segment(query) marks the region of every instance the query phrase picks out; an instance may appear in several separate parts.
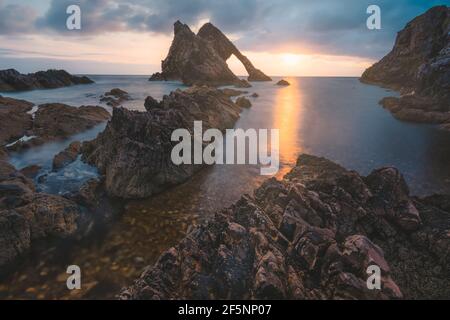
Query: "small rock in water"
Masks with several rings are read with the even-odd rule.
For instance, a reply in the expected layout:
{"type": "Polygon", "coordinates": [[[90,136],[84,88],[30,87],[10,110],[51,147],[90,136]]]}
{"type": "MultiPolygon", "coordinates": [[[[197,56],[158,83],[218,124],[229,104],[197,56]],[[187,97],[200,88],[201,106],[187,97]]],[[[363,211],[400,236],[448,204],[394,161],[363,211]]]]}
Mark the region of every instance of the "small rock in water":
{"type": "Polygon", "coordinates": [[[290,84],[289,82],[283,79],[279,81],[276,83],[276,85],[281,86],[289,86],[290,84]]]}
{"type": "Polygon", "coordinates": [[[240,97],[236,100],[236,104],[241,107],[244,108],[250,108],[252,105],[250,101],[250,100],[245,97],[240,97]]]}

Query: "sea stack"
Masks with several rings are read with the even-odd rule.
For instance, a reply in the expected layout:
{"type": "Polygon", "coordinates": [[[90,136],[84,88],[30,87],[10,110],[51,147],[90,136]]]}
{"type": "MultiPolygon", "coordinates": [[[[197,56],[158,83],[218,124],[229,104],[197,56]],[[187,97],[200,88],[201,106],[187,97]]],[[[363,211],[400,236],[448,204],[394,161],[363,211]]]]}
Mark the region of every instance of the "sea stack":
{"type": "Polygon", "coordinates": [[[187,25],[177,21],[174,25],[174,38],[167,57],[162,62],[162,71],[152,75],[150,81],[173,80],[180,80],[187,85],[210,85],[214,86],[225,85],[240,85],[241,81],[229,68],[226,62],[233,54],[241,62],[247,71],[249,81],[271,81],[271,78],[266,75],[260,70],[254,67],[250,60],[240,52],[237,48],[220,30],[210,23],[204,24],[196,35],[187,25]]]}

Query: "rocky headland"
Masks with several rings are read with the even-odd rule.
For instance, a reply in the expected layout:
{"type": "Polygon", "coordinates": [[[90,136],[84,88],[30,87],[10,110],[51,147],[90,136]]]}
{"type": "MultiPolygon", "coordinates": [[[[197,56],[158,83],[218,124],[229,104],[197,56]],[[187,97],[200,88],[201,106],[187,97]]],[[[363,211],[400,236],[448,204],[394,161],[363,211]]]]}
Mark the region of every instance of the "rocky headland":
{"type": "Polygon", "coordinates": [[[167,57],[162,62],[162,71],[151,76],[150,80],[158,81],[167,80],[180,80],[187,85],[210,85],[214,86],[227,85],[235,85],[239,87],[249,87],[248,83],[241,80],[230,70],[226,62],[232,54],[242,63],[248,73],[248,81],[271,81],[271,78],[266,75],[260,70],[254,67],[250,60],[240,52],[237,48],[220,30],[210,23],[204,24],[196,35],[187,25],[177,21],[174,25],[174,38],[167,57]]]}
{"type": "Polygon", "coordinates": [[[159,102],[151,97],[147,98],[145,102],[146,112],[131,111],[123,108],[115,108],[111,120],[104,131],[95,140],[82,144],[83,160],[97,167],[105,177],[106,189],[109,194],[121,198],[141,198],[148,197],[180,183],[184,182],[204,165],[189,164],[175,165],[171,159],[171,151],[178,142],[171,141],[172,132],[176,129],[185,128],[192,133],[194,121],[202,121],[204,130],[211,128],[222,130],[233,127],[239,116],[241,108],[220,90],[204,86],[195,86],[185,90],[177,90],[167,95],[159,102]]]}
{"type": "Polygon", "coordinates": [[[64,70],[50,70],[27,74],[22,74],[14,69],[8,69],[6,70],[0,70],[0,91],[4,92],[32,90],[37,89],[51,89],[75,85],[82,84],[90,84],[94,82],[86,76],[75,76],[70,74],[64,70]]]}
{"type": "Polygon", "coordinates": [[[379,85],[399,91],[402,97],[390,97],[382,100],[381,104],[400,120],[441,124],[444,129],[450,127],[450,8],[446,6],[436,6],[409,22],[404,29],[398,33],[394,47],[390,53],[363,73],[361,81],[366,83],[379,85]]]}
{"type": "Polygon", "coordinates": [[[353,171],[349,171],[326,159],[301,154],[295,167],[280,181],[273,178],[268,180],[250,196],[246,195],[231,207],[216,214],[210,222],[194,229],[179,244],[162,254],[156,264],[148,267],[135,283],[121,292],[120,299],[390,299],[411,298],[415,299],[446,298],[450,297],[450,196],[433,196],[426,198],[411,197],[402,175],[394,168],[388,167],[379,169],[364,177],[353,171]],[[381,290],[369,290],[366,285],[367,267],[375,264],[381,269],[381,290]]]}

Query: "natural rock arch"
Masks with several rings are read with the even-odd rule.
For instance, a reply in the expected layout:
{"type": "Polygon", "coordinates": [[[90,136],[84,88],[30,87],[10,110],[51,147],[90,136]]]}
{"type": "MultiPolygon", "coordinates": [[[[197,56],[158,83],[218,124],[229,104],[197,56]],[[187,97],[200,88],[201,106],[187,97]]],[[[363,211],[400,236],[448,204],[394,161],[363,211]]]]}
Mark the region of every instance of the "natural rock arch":
{"type": "Polygon", "coordinates": [[[187,25],[177,21],[174,25],[174,38],[167,57],[162,62],[162,72],[153,74],[150,80],[179,80],[188,85],[200,84],[215,85],[237,84],[241,81],[229,68],[226,61],[233,55],[241,62],[247,71],[249,81],[271,81],[272,79],[266,75],[260,70],[254,67],[250,60],[237,49],[237,48],[220,30],[210,23],[207,23],[200,28],[198,34],[193,33],[187,25]]]}

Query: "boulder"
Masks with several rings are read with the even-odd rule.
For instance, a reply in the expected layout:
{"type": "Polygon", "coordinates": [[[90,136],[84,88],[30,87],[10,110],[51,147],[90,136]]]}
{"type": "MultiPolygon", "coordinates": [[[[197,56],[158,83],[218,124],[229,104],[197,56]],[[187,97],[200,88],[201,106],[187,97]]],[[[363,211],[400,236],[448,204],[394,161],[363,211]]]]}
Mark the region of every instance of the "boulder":
{"type": "Polygon", "coordinates": [[[0,91],[21,91],[37,89],[50,89],[82,84],[89,84],[94,82],[86,76],[75,76],[70,74],[64,70],[50,70],[27,74],[22,74],[14,69],[10,69],[6,70],[0,70],[0,91]]]}
{"type": "Polygon", "coordinates": [[[289,82],[283,79],[279,81],[276,83],[276,85],[281,86],[289,86],[290,84],[289,82]]]}
{"type": "Polygon", "coordinates": [[[249,108],[252,106],[252,102],[251,104],[250,100],[245,97],[240,97],[236,100],[236,104],[243,108],[249,108]]]}
{"type": "Polygon", "coordinates": [[[150,96],[149,96],[145,99],[144,106],[147,111],[151,111],[153,109],[162,107],[161,106],[161,105],[157,100],[150,96]]]}
{"type": "Polygon", "coordinates": [[[268,179],[251,196],[245,195],[231,207],[216,213],[208,222],[195,228],[179,243],[162,254],[155,264],[147,267],[142,275],[130,286],[121,290],[120,299],[401,299],[444,299],[450,297],[450,270],[449,266],[450,240],[450,196],[435,196],[422,199],[411,197],[402,175],[395,168],[383,168],[363,177],[326,159],[301,154],[295,166],[282,180],[268,179]],[[369,290],[367,286],[369,266],[379,266],[381,290],[369,290]]]}

